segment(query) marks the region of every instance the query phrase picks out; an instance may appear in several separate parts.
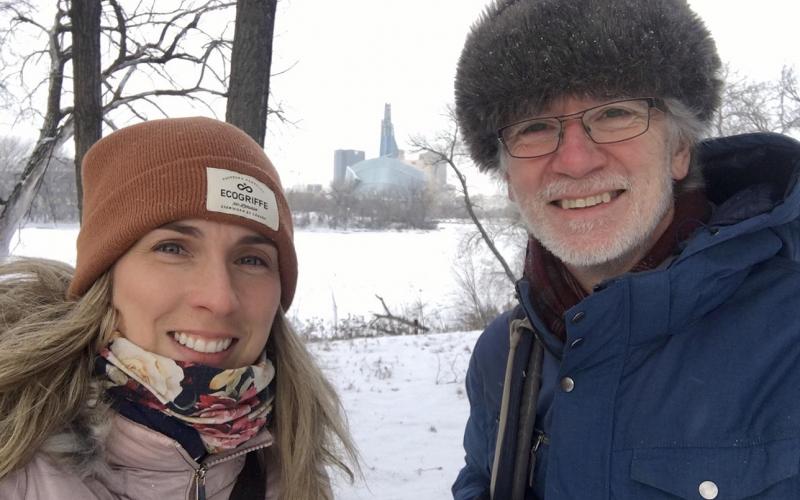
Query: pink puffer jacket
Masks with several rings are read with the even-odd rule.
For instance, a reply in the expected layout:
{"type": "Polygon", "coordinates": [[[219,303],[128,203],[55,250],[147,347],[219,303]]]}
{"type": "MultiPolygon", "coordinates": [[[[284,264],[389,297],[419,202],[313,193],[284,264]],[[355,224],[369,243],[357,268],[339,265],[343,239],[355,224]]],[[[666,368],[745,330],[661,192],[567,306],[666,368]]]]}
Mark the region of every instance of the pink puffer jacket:
{"type": "MultiPolygon", "coordinates": [[[[244,465],[245,455],[248,451],[264,448],[272,451],[273,437],[266,429],[241,446],[228,452],[210,455],[201,463],[196,463],[177,442],[166,436],[114,413],[113,420],[106,439],[104,458],[94,457],[94,463],[75,471],[60,466],[44,452],[38,453],[30,463],[0,481],[0,500],[197,500],[198,482],[204,483],[206,500],[228,500],[238,475],[244,465]]],[[[279,490],[277,465],[271,453],[267,453],[267,500],[277,500],[279,490]]]]}

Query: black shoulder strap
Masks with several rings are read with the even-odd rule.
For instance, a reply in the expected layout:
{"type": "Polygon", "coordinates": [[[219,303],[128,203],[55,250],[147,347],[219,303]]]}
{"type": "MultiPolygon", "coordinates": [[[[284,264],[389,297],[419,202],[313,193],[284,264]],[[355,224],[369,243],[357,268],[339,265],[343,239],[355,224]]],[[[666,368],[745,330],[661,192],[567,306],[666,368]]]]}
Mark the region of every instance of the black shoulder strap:
{"type": "Polygon", "coordinates": [[[518,305],[512,314],[510,322],[524,321],[524,328],[529,333],[521,337],[513,364],[514,375],[512,379],[506,430],[502,443],[498,442],[496,446],[502,447],[493,498],[499,500],[524,500],[527,488],[531,485],[530,468],[532,464],[531,452],[536,414],[536,408],[541,380],[542,361],[544,349],[533,330],[522,307],[518,305]]]}
{"type": "Polygon", "coordinates": [[[242,470],[239,474],[229,500],[250,500],[257,499],[261,500],[266,498],[267,479],[265,460],[260,460],[261,451],[257,450],[247,454],[244,466],[242,470]]]}
{"type": "Polygon", "coordinates": [[[519,411],[519,416],[517,432],[517,439],[518,443],[514,465],[512,495],[512,499],[524,499],[528,488],[533,487],[533,470],[535,466],[535,451],[532,447],[538,400],[541,385],[543,356],[544,352],[543,346],[537,335],[533,335],[531,352],[526,370],[526,374],[519,411]]]}

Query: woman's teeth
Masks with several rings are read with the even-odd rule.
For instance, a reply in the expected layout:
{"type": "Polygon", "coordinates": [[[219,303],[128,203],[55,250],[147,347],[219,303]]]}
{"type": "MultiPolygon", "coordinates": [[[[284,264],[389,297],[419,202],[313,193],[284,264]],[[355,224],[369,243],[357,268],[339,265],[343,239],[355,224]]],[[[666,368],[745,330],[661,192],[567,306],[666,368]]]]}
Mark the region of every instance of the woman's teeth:
{"type": "Polygon", "coordinates": [[[603,203],[609,203],[612,199],[612,195],[609,191],[601,194],[585,198],[569,199],[564,199],[560,200],[560,205],[562,209],[587,208],[603,203]]]}
{"type": "Polygon", "coordinates": [[[181,332],[173,332],[173,338],[180,344],[188,348],[201,353],[217,353],[226,350],[231,344],[233,340],[232,338],[221,339],[217,340],[208,340],[197,337],[194,337],[181,332]]]}

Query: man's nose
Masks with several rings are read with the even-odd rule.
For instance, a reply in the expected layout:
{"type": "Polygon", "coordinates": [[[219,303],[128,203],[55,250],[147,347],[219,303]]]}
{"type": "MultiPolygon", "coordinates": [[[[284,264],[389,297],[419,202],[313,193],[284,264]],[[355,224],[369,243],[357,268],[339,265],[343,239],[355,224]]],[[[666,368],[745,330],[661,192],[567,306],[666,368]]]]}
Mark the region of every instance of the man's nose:
{"type": "Polygon", "coordinates": [[[559,146],[552,159],[552,167],[554,172],[576,178],[581,178],[602,167],[604,163],[604,157],[597,144],[592,141],[586,128],[581,120],[576,118],[563,121],[559,146]]]}

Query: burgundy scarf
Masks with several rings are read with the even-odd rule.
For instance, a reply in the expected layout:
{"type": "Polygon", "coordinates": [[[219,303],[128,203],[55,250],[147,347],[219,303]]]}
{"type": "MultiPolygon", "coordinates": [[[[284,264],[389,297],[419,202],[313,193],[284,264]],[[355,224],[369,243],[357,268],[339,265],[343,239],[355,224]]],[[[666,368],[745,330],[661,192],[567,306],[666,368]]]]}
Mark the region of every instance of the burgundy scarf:
{"type": "MultiPolygon", "coordinates": [[[[530,284],[532,293],[533,307],[542,319],[549,330],[563,341],[566,336],[566,328],[563,318],[564,313],[588,295],[559,259],[546,250],[538,241],[531,237],[528,242],[524,273],[530,284]]],[[[708,222],[711,212],[709,203],[703,191],[692,191],[679,196],[676,202],[675,214],[671,223],[659,239],[641,261],[634,265],[630,272],[639,272],[656,268],[669,257],[678,253],[680,244],[691,236],[694,230],[708,222]]]]}

